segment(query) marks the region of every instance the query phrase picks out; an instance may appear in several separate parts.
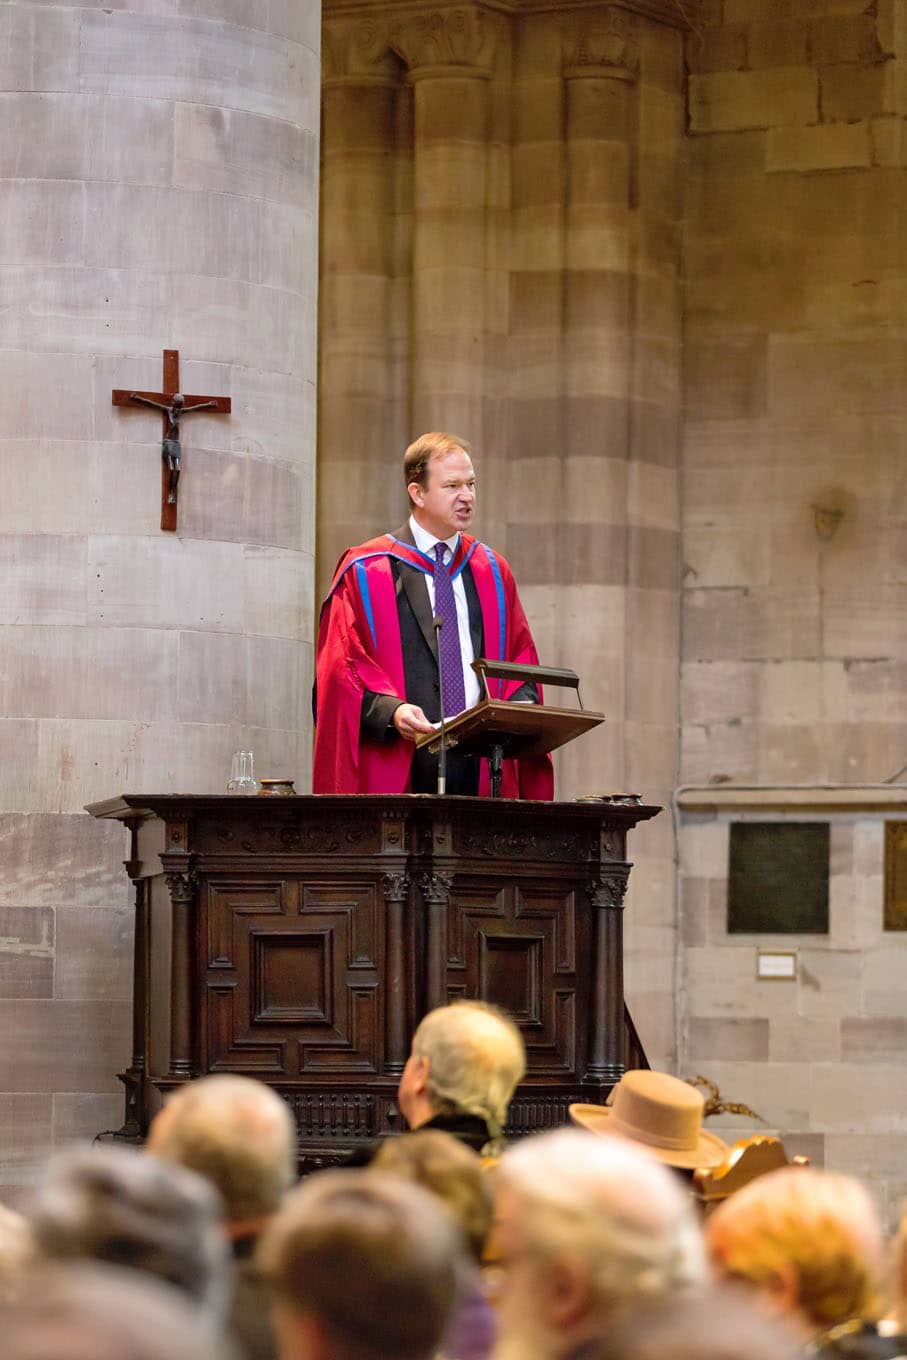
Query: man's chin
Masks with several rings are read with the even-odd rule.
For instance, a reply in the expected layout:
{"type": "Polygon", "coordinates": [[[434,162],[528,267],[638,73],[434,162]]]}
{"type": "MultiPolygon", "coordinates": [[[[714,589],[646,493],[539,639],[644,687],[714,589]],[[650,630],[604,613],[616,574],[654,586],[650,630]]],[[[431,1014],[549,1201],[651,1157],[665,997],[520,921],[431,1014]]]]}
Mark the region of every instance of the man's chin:
{"type": "Polygon", "coordinates": [[[556,1339],[547,1334],[546,1329],[524,1317],[514,1325],[508,1325],[507,1317],[499,1315],[499,1334],[490,1360],[557,1360],[559,1352],[556,1339]]]}

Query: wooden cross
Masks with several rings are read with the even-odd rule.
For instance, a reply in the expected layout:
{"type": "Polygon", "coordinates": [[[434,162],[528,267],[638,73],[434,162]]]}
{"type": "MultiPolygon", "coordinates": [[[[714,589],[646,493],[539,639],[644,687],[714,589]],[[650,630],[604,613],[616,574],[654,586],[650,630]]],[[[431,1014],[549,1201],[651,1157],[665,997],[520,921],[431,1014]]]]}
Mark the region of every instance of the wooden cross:
{"type": "Polygon", "coordinates": [[[178,487],[181,469],[182,453],[180,438],[180,420],[195,411],[206,410],[227,414],[231,413],[231,399],[227,397],[212,397],[182,394],[179,389],[179,351],[165,349],[163,353],[162,376],[162,393],[115,389],[112,393],[112,403],[117,406],[141,405],[159,409],[163,419],[161,529],[173,532],[177,527],[178,487]]]}

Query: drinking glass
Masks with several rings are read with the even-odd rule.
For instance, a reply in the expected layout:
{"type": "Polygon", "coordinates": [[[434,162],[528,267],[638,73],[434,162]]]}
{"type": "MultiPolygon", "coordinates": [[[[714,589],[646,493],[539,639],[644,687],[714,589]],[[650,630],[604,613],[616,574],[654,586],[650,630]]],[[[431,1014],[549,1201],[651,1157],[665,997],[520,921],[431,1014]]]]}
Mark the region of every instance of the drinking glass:
{"type": "Polygon", "coordinates": [[[244,795],[253,795],[258,793],[259,787],[254,777],[254,759],[252,751],[237,751],[233,753],[231,767],[231,776],[227,786],[227,792],[244,795]]]}

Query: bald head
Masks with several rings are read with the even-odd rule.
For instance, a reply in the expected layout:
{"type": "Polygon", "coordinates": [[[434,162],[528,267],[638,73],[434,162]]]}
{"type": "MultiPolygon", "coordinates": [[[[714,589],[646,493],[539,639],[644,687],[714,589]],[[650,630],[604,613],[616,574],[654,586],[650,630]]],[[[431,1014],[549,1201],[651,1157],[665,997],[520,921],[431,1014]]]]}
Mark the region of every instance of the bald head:
{"type": "Polygon", "coordinates": [[[147,1149],[163,1160],[194,1170],[217,1188],[223,1199],[229,1223],[256,1221],[274,1212],[296,1175],[296,1141],[294,1121],[285,1102],[266,1084],[242,1076],[216,1075],[187,1084],[174,1093],[150,1126],[147,1149]]]}

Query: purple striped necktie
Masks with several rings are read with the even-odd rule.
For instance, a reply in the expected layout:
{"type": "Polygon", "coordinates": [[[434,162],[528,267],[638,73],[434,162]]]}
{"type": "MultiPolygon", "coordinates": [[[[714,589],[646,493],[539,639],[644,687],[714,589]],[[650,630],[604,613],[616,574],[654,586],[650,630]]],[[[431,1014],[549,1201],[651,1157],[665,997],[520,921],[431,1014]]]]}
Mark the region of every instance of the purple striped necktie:
{"type": "Polygon", "coordinates": [[[434,546],[435,562],[434,572],[435,614],[443,620],[439,638],[439,662],[443,684],[445,717],[453,716],[465,708],[465,686],[456,605],[452,580],[443,560],[447,545],[441,541],[434,546]]]}

